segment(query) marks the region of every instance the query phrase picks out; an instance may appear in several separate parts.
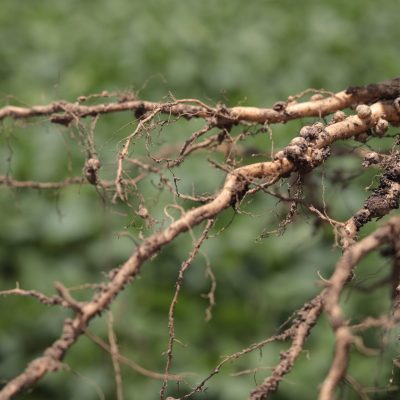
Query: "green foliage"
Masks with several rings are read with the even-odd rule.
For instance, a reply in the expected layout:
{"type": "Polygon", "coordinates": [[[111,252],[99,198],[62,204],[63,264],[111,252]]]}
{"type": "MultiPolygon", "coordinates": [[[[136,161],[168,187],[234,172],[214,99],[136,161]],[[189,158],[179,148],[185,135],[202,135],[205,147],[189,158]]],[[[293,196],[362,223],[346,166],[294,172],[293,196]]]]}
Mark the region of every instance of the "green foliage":
{"type": "MultiPolygon", "coordinates": [[[[74,101],[78,96],[109,91],[130,91],[147,100],[159,101],[174,98],[198,98],[212,104],[268,106],[310,87],[335,91],[353,85],[379,81],[397,76],[400,54],[397,50],[399,33],[398,2],[348,1],[289,1],[187,0],[41,1],[31,2],[2,0],[0,16],[0,104],[33,105],[60,99],[74,101]]],[[[288,208],[260,193],[242,206],[253,215],[224,211],[203,248],[217,279],[216,304],[211,322],[204,322],[207,301],[201,296],[210,289],[205,257],[200,254],[188,271],[176,312],[176,342],[173,373],[192,372],[183,388],[194,385],[210,373],[223,355],[233,353],[274,334],[293,312],[320,290],[318,273],[328,278],[338,256],[330,228],[316,229],[309,214],[304,212],[283,236],[260,238],[263,232],[275,230],[288,208]]],[[[11,289],[17,280],[22,287],[54,295],[53,282],[58,280],[69,286],[101,282],[108,271],[122,263],[134,249],[139,231],[147,234],[151,231],[134,213],[140,200],[135,200],[131,208],[108,203],[93,188],[73,186],[54,193],[2,188],[0,192],[0,290],[11,289]]],[[[168,311],[179,267],[192,248],[190,235],[176,240],[145,266],[139,278],[125,290],[112,306],[121,353],[149,369],[163,371],[168,335],[168,311]]],[[[81,174],[86,155],[76,130],[53,125],[44,120],[23,122],[4,121],[1,127],[0,175],[10,172],[13,178],[50,181],[81,174]]],[[[0,382],[4,382],[19,373],[28,362],[59,336],[65,311],[39,305],[34,299],[1,297],[0,342],[0,382]]],[[[84,336],[66,357],[67,370],[47,377],[21,399],[91,399],[115,397],[114,375],[109,355],[84,336]]],[[[212,380],[206,393],[197,395],[199,399],[243,399],[269,373],[261,368],[274,366],[286,344],[270,344],[260,353],[252,353],[227,366],[212,380]],[[258,373],[233,377],[228,374],[259,367],[258,373]]],[[[313,399],[330,363],[333,336],[326,321],[313,332],[307,343],[309,354],[305,353],[273,399],[313,399]]],[[[320,202],[324,195],[333,219],[348,219],[367,196],[363,188],[373,181],[372,173],[365,173],[347,186],[327,184],[323,193],[320,182],[340,166],[350,175],[361,168],[352,160],[330,160],[312,178],[316,189],[312,195],[320,202]]],[[[126,114],[101,117],[95,131],[95,143],[103,162],[102,179],[114,179],[117,147],[134,128],[134,116],[126,114]]],[[[212,193],[220,187],[224,174],[209,165],[203,153],[173,170],[182,193],[212,193]]],[[[355,353],[350,370],[362,384],[387,386],[393,366],[386,353],[370,360],[355,353]]],[[[389,294],[382,290],[367,304],[365,296],[350,289],[346,305],[349,316],[378,315],[388,307],[389,294]]],[[[125,398],[154,398],[162,384],[123,366],[125,398]]],[[[151,152],[165,144],[179,144],[202,125],[200,121],[180,121],[163,129],[151,145],[151,152]]],[[[148,181],[138,186],[156,219],[162,220],[167,193],[158,191],[156,175],[151,185],[148,181]]],[[[272,127],[275,150],[281,147],[300,129],[299,121],[272,127]]],[[[387,265],[380,259],[366,263],[356,279],[369,282],[387,274],[387,265]]],[[[270,154],[272,144],[266,133],[249,137],[246,145],[258,148],[258,161],[270,154]]],[[[107,330],[105,318],[94,322],[91,330],[105,339],[107,330]]],[[[359,398],[347,385],[342,392],[342,399],[359,398]]],[[[145,141],[135,141],[136,153],[145,155],[145,141]]],[[[76,292],[84,299],[90,298],[91,290],[76,292]]],[[[170,382],[171,395],[179,393],[177,386],[170,382]]],[[[379,338],[370,338],[372,345],[379,346],[379,338]]],[[[398,352],[393,338],[391,355],[398,352]]],[[[382,149],[390,145],[382,140],[378,144],[382,149]]]]}

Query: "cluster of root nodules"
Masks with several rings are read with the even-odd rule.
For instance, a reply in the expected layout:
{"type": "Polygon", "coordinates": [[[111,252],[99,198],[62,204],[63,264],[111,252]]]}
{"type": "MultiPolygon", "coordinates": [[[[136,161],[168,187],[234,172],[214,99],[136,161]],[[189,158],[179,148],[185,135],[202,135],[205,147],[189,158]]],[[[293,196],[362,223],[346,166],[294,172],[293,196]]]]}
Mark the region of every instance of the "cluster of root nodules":
{"type": "MultiPolygon", "coordinates": [[[[72,185],[88,186],[110,210],[126,213],[126,226],[136,229],[135,245],[129,258],[119,265],[110,266],[99,283],[82,283],[78,289],[88,292],[85,301],[77,301],[74,289],[56,281],[52,297],[33,289],[9,288],[0,295],[32,297],[43,305],[68,308],[71,314],[60,328],[60,337],[44,349],[40,357],[27,363],[25,370],[4,384],[0,390],[0,400],[8,399],[32,387],[49,372],[60,369],[64,357],[83,333],[111,355],[118,400],[123,397],[124,384],[120,364],[130,365],[136,372],[160,381],[159,398],[164,399],[186,399],[212,386],[214,376],[223,372],[225,366],[255,351],[269,351],[268,344],[276,341],[288,343],[268,375],[261,367],[251,370],[257,374],[257,382],[248,392],[252,400],[261,400],[282,389],[282,382],[296,366],[300,355],[309,352],[312,358],[313,344],[307,344],[308,337],[320,323],[320,316],[325,314],[335,338],[333,348],[327,351],[325,373],[314,395],[323,400],[334,399],[344,383],[364,398],[370,398],[362,384],[355,379],[349,367],[353,351],[382,354],[391,332],[399,321],[400,285],[400,218],[387,215],[398,209],[400,192],[400,152],[396,128],[400,123],[400,77],[390,81],[359,87],[352,86],[338,93],[311,89],[274,104],[271,108],[217,105],[209,105],[197,99],[176,99],[171,97],[162,102],[140,101],[134,94],[104,92],[98,95],[79,97],[76,102],[61,101],[33,107],[6,106],[0,109],[0,119],[31,120],[46,117],[49,123],[59,127],[78,151],[69,161],[68,173],[62,179],[50,181],[28,180],[13,175],[13,144],[11,135],[7,143],[11,150],[8,168],[0,177],[0,185],[7,190],[51,190],[62,196],[65,188],[72,185]],[[256,193],[275,198],[273,213],[281,218],[273,232],[280,234],[302,214],[315,223],[316,228],[324,226],[333,231],[336,245],[341,247],[342,255],[332,269],[331,277],[322,277],[315,271],[319,284],[315,298],[301,300],[286,324],[264,339],[223,358],[197,385],[188,388],[182,375],[171,374],[175,360],[175,343],[180,335],[175,324],[175,312],[188,269],[195,267],[193,261],[201,256],[205,259],[209,290],[206,295],[205,318],[212,325],[218,292],[217,272],[211,268],[213,261],[202,252],[203,244],[211,237],[222,235],[228,227],[216,228],[219,216],[224,210],[251,215],[252,198],[256,193]],[[192,235],[193,245],[177,273],[175,292],[169,307],[164,372],[149,371],[121,355],[113,329],[118,323],[109,317],[109,344],[89,332],[88,328],[93,319],[102,317],[123,290],[129,290],[147,261],[155,258],[163,248],[183,234],[192,235]],[[387,277],[369,286],[368,291],[386,284],[393,303],[380,315],[368,316],[346,315],[340,299],[347,288],[358,288],[355,282],[358,264],[371,252],[380,252],[386,259],[387,277]],[[338,221],[333,201],[341,202],[340,190],[354,184],[363,171],[372,171],[373,180],[362,201],[338,221]],[[193,159],[201,160],[210,177],[218,171],[217,178],[208,180],[214,187],[199,190],[197,184],[188,185],[180,178],[190,173],[190,164],[193,159]],[[104,140],[99,121],[108,118],[108,114],[135,115],[135,119],[119,127],[104,140]],[[290,125],[291,136],[286,146],[274,152],[274,125],[294,120],[301,121],[290,125]],[[343,155],[352,156],[360,168],[347,176],[341,169],[330,170],[330,163],[343,155]],[[374,352],[363,344],[363,332],[374,328],[385,337],[381,348],[374,352]],[[188,133],[193,120],[202,120],[191,132],[179,137],[174,130],[175,124],[186,125],[188,133]],[[337,185],[336,199],[324,198],[325,185],[337,185]],[[256,148],[251,138],[264,135],[264,148],[256,148]],[[193,228],[198,225],[203,227],[202,234],[196,239],[193,228]],[[115,152],[110,156],[109,145],[114,138],[115,152]],[[178,381],[180,386],[172,385],[170,381],[178,381]],[[221,185],[221,173],[226,177],[221,185]]],[[[377,390],[396,391],[394,380],[388,377],[388,385],[377,390]]],[[[387,369],[394,371],[400,365],[397,355],[393,355],[393,366],[387,369]]],[[[295,285],[288,275],[288,285],[295,285]]],[[[131,237],[132,231],[122,233],[131,237]]]]}

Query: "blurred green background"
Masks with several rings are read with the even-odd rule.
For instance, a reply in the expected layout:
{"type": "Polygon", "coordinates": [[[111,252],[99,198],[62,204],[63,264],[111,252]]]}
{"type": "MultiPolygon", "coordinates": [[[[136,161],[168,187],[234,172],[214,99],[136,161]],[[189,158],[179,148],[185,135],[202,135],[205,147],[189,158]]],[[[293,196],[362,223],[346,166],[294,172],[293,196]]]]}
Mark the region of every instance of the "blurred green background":
{"type": "MultiPolygon", "coordinates": [[[[399,2],[388,0],[383,3],[367,0],[296,1],[178,0],[19,1],[2,0],[0,8],[0,106],[44,104],[59,99],[75,101],[78,96],[109,91],[127,91],[147,100],[162,101],[172,98],[198,98],[210,104],[268,106],[310,87],[338,91],[348,86],[380,81],[399,76],[399,2]]],[[[176,312],[176,339],[172,373],[191,372],[183,384],[169,383],[168,395],[184,394],[209,374],[222,357],[275,334],[292,313],[320,290],[318,273],[328,278],[339,255],[330,227],[318,227],[308,211],[304,209],[283,236],[264,234],[277,228],[288,208],[260,193],[244,203],[240,215],[229,209],[220,216],[202,252],[188,270],[176,312]],[[206,298],[211,283],[206,274],[208,261],[217,280],[216,301],[211,321],[205,322],[206,298]]],[[[166,190],[159,190],[159,178],[155,174],[137,186],[157,223],[151,228],[135,215],[141,198],[134,194],[129,206],[112,204],[92,187],[72,186],[57,192],[0,188],[0,290],[11,289],[18,281],[21,287],[54,294],[53,282],[57,280],[70,287],[103,281],[105,273],[122,263],[132,252],[141,232],[144,236],[168,223],[162,208],[174,201],[166,190]]],[[[168,311],[179,267],[192,248],[192,239],[187,235],[179,238],[144,266],[140,277],[125,290],[112,305],[115,329],[122,354],[150,370],[163,372],[168,335],[168,311]]],[[[75,129],[52,125],[44,117],[25,121],[3,121],[1,125],[0,175],[11,174],[15,179],[53,181],[81,174],[86,154],[75,129]]],[[[34,299],[1,296],[0,343],[0,383],[10,380],[59,335],[63,318],[70,313],[38,304],[34,299]]],[[[67,369],[47,376],[20,399],[112,399],[117,397],[110,356],[86,337],[82,337],[66,356],[67,369]]],[[[358,209],[367,195],[365,187],[376,182],[375,171],[361,171],[359,159],[346,156],[332,158],[309,178],[305,195],[320,203],[325,199],[331,217],[344,221],[358,209]],[[359,174],[349,183],[344,178],[359,174]]],[[[386,339],[387,343],[376,357],[367,357],[354,349],[349,373],[361,385],[380,388],[361,397],[348,382],[341,385],[339,399],[398,399],[398,373],[392,362],[398,353],[396,333],[368,332],[364,339],[367,346],[379,348],[386,339]]],[[[208,390],[192,398],[242,400],[269,373],[288,344],[272,344],[225,366],[208,384],[208,390]],[[237,373],[258,368],[257,372],[237,373]]],[[[323,316],[306,344],[304,353],[273,399],[311,399],[317,396],[318,386],[329,368],[334,338],[323,316]]],[[[355,323],[368,315],[378,316],[391,306],[388,287],[360,293],[355,286],[368,286],[389,273],[391,263],[375,254],[363,263],[344,303],[347,314],[355,323]]],[[[101,178],[114,179],[117,151],[125,137],[135,128],[133,113],[102,116],[95,129],[96,148],[103,163],[101,178]]],[[[222,162],[221,156],[200,153],[165,175],[179,178],[178,187],[184,193],[214,193],[222,183],[225,175],[208,164],[208,158],[222,162]]],[[[125,399],[157,399],[162,382],[140,375],[126,366],[121,366],[125,399]]],[[[203,125],[201,120],[175,122],[159,130],[149,147],[153,155],[163,146],[181,143],[203,125]]],[[[242,163],[266,159],[271,152],[271,140],[266,132],[248,136],[244,145],[258,150],[259,156],[242,159],[242,163]]],[[[272,127],[274,148],[281,148],[307,120],[272,127]]],[[[90,330],[107,341],[107,315],[91,323],[90,330]]],[[[134,157],[146,157],[146,137],[134,143],[134,157]]],[[[391,146],[391,139],[368,143],[381,151],[391,146]]],[[[86,289],[73,294],[87,300],[92,292],[86,289]]],[[[335,146],[348,152],[350,144],[335,146]]],[[[237,126],[231,134],[239,134],[243,128],[237,126]]],[[[194,205],[180,202],[186,209],[194,205]]]]}

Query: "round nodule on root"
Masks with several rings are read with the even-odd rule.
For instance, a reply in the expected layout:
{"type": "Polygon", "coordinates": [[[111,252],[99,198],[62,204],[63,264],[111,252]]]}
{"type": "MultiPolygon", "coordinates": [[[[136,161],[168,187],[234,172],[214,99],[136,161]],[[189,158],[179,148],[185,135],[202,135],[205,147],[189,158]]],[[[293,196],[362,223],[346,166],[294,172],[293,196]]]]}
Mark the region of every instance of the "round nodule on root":
{"type": "Polygon", "coordinates": [[[317,122],[313,124],[313,126],[318,132],[322,132],[323,128],[324,130],[325,125],[321,122],[317,122]]]}
{"type": "Polygon", "coordinates": [[[357,116],[361,119],[369,119],[371,116],[372,115],[371,108],[367,105],[366,105],[361,104],[356,107],[357,116]]]}
{"type": "Polygon", "coordinates": [[[343,111],[339,110],[335,112],[332,119],[332,122],[336,123],[339,122],[344,121],[342,120],[346,119],[346,115],[343,111]]]}
{"type": "Polygon", "coordinates": [[[97,158],[92,157],[87,160],[85,166],[88,170],[89,169],[96,171],[101,168],[101,163],[99,159],[97,158]]]}
{"type": "Polygon", "coordinates": [[[376,152],[369,152],[364,156],[364,160],[362,165],[365,167],[369,167],[368,166],[373,164],[377,164],[380,162],[380,158],[378,153],[376,152]]]}
{"type": "Polygon", "coordinates": [[[379,118],[374,128],[374,132],[376,135],[376,136],[380,137],[384,136],[388,129],[389,123],[388,125],[388,121],[382,118],[379,118]]]}
{"type": "Polygon", "coordinates": [[[312,126],[308,125],[301,128],[299,134],[301,138],[303,138],[308,141],[312,141],[317,138],[317,137],[320,132],[320,130],[313,125],[312,126]]]}
{"type": "Polygon", "coordinates": [[[284,151],[280,150],[282,151],[277,151],[279,152],[275,153],[274,158],[274,160],[280,160],[284,158],[285,156],[285,155],[284,151]]]}
{"type": "Polygon", "coordinates": [[[305,138],[303,137],[295,137],[290,141],[290,145],[293,145],[303,147],[307,147],[308,144],[305,138]]]}
{"type": "Polygon", "coordinates": [[[400,97],[397,97],[394,101],[393,103],[396,110],[400,115],[400,97]]]}
{"type": "Polygon", "coordinates": [[[369,137],[368,133],[364,132],[359,134],[354,137],[355,140],[362,143],[366,143],[369,137]]]}
{"type": "Polygon", "coordinates": [[[290,159],[296,159],[300,156],[302,155],[302,150],[299,146],[293,145],[289,145],[283,150],[285,155],[285,156],[289,158],[290,159]]]}
{"type": "Polygon", "coordinates": [[[301,137],[306,138],[307,138],[312,130],[313,130],[311,126],[307,125],[301,128],[299,133],[301,137]]]}
{"type": "Polygon", "coordinates": [[[329,156],[330,154],[330,148],[328,147],[321,149],[314,149],[312,153],[313,165],[313,166],[317,166],[324,162],[329,156]]]}

